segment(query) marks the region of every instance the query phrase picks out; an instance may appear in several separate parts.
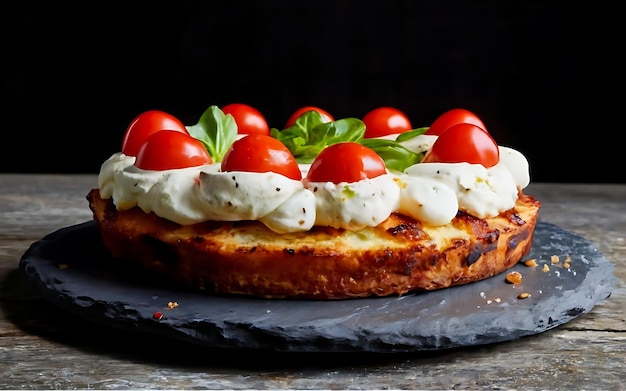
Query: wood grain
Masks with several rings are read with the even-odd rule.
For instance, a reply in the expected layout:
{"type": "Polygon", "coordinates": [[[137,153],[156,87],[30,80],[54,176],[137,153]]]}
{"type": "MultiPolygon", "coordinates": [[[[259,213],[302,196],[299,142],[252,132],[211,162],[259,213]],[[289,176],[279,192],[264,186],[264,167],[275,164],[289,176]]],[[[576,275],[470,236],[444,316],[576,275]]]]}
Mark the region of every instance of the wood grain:
{"type": "Polygon", "coordinates": [[[540,219],[579,234],[592,241],[615,266],[616,284],[610,297],[597,305],[591,312],[545,333],[508,342],[471,348],[413,354],[290,354],[212,350],[135,333],[107,328],[69,314],[46,302],[28,286],[17,269],[20,257],[33,242],[56,229],[89,220],[91,216],[85,197],[88,190],[96,185],[96,177],[91,175],[36,175],[0,174],[0,389],[174,389],[209,388],[213,389],[254,388],[308,389],[312,388],[415,389],[588,389],[623,390],[626,369],[626,185],[533,184],[526,190],[543,202],[540,219]]]}

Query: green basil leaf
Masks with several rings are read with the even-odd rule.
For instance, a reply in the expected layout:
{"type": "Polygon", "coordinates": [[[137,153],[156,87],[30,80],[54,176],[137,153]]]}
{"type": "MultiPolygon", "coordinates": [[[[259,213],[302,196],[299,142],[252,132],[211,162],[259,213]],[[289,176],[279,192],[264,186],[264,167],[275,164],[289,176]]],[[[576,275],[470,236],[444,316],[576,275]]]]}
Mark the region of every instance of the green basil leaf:
{"type": "Polygon", "coordinates": [[[430,128],[428,127],[420,127],[422,128],[417,128],[400,134],[397,136],[395,141],[399,142],[407,140],[423,134],[430,128]]]}
{"type": "Polygon", "coordinates": [[[424,154],[411,151],[397,142],[397,141],[385,139],[375,139],[370,138],[360,140],[359,143],[375,151],[383,160],[388,169],[402,172],[408,167],[422,161],[424,154]]]}
{"type": "Polygon", "coordinates": [[[361,120],[354,118],[346,118],[331,122],[324,122],[319,112],[315,111],[309,111],[298,118],[295,123],[291,127],[281,130],[275,128],[271,129],[271,136],[276,138],[282,142],[291,152],[299,163],[311,163],[315,158],[325,147],[339,142],[356,141],[362,139],[365,131],[365,125],[361,120]]]}
{"type": "Polygon", "coordinates": [[[210,105],[204,112],[196,125],[186,127],[191,136],[201,141],[205,146],[214,162],[221,162],[224,156],[236,138],[238,129],[235,120],[231,114],[224,114],[218,106],[210,105]]]}

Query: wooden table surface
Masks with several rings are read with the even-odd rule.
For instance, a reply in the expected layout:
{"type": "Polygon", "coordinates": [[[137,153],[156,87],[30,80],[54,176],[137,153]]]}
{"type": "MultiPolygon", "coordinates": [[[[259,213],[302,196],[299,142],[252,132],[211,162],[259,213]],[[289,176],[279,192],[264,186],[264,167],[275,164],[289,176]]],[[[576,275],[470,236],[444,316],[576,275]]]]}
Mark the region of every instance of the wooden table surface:
{"type": "Polygon", "coordinates": [[[108,328],[69,314],[42,299],[27,283],[18,268],[20,258],[30,245],[52,231],[92,219],[85,195],[96,183],[96,175],[68,175],[0,174],[0,389],[206,389],[277,389],[349,389],[534,389],[538,390],[581,389],[624,390],[626,375],[626,184],[531,184],[526,192],[534,195],[543,203],[539,218],[581,235],[593,243],[615,267],[617,282],[610,297],[600,302],[592,311],[556,328],[540,334],[498,344],[428,353],[379,354],[266,353],[214,350],[108,328]]]}

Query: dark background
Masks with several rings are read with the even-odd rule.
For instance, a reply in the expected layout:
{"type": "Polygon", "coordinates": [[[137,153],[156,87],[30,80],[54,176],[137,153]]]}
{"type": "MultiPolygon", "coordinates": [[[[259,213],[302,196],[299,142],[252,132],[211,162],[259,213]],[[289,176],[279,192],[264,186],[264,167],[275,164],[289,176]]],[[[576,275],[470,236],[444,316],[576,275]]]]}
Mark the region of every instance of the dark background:
{"type": "Polygon", "coordinates": [[[626,182],[622,160],[624,124],[616,119],[623,109],[621,18],[619,2],[585,1],[556,2],[526,1],[295,1],[171,1],[6,1],[3,14],[4,122],[0,172],[97,173],[102,162],[119,149],[125,127],[139,113],[152,108],[170,112],[191,126],[208,106],[242,101],[262,110],[271,126],[281,127],[291,112],[303,105],[318,105],[337,117],[361,117],[372,108],[389,105],[405,111],[415,127],[429,125],[442,111],[461,106],[479,114],[498,143],[521,150],[530,161],[533,182],[626,182]]]}

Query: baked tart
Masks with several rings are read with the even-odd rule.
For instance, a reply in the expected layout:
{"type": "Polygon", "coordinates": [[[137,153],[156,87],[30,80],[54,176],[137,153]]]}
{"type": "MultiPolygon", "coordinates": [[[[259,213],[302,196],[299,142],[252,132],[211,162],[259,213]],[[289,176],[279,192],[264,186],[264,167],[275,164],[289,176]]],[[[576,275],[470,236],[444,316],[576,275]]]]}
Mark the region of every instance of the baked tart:
{"type": "MultiPolygon", "coordinates": [[[[171,129],[166,126],[136,130],[141,115],[128,127],[121,152],[116,152],[102,165],[98,185],[86,196],[111,259],[208,294],[241,295],[258,298],[331,300],[394,295],[437,290],[490,278],[513,267],[530,249],[541,203],[523,190],[529,184],[528,163],[520,152],[497,145],[483,127],[466,122],[446,128],[438,134],[428,133],[433,126],[365,139],[365,122],[355,118],[327,120],[314,110],[305,112],[291,127],[266,134],[242,134],[233,116],[211,105],[196,125],[171,129]],[[478,145],[455,145],[461,140],[471,140],[478,145]],[[451,145],[461,152],[450,151],[451,145]]],[[[153,111],[143,116],[169,114],[153,111]]]]}

